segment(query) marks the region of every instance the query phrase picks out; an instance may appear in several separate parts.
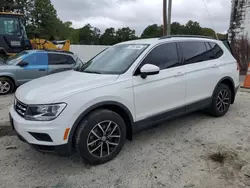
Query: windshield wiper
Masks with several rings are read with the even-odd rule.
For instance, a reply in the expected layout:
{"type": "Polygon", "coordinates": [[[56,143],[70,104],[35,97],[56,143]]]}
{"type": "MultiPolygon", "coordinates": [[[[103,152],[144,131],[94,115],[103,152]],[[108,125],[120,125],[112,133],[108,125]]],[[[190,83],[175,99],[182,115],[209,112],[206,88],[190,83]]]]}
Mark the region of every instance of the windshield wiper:
{"type": "Polygon", "coordinates": [[[101,72],[95,71],[84,71],[82,72],[86,73],[99,74],[103,74],[101,72]]]}

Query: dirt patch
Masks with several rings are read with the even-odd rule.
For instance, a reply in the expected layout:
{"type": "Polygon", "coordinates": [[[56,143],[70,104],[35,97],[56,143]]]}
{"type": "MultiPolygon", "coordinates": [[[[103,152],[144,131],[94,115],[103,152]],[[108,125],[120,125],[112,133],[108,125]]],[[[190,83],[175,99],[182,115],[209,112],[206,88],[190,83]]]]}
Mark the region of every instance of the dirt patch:
{"type": "Polygon", "coordinates": [[[0,137],[7,136],[11,136],[15,135],[15,133],[11,126],[0,126],[0,137]]]}
{"type": "Polygon", "coordinates": [[[220,150],[222,151],[218,151],[213,153],[209,155],[209,159],[213,161],[218,163],[223,164],[226,162],[231,162],[237,160],[238,160],[238,154],[236,152],[229,150],[220,150]]]}
{"type": "Polygon", "coordinates": [[[244,188],[250,185],[250,181],[249,183],[250,177],[249,162],[244,158],[245,154],[245,152],[239,152],[238,150],[217,146],[218,150],[215,150],[216,146],[210,148],[210,151],[205,158],[206,158],[208,166],[208,170],[211,175],[209,181],[207,181],[211,183],[204,187],[215,187],[217,188],[222,182],[223,187],[235,187],[244,188]]]}
{"type": "Polygon", "coordinates": [[[216,153],[214,153],[209,156],[209,157],[212,161],[217,162],[221,164],[223,164],[226,158],[226,155],[224,153],[218,152],[216,153]]]}

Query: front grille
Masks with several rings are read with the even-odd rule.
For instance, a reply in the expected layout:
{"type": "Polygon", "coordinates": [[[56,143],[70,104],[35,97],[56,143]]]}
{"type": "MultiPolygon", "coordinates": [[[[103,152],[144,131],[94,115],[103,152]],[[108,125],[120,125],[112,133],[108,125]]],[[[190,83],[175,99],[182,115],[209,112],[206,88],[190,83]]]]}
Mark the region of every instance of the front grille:
{"type": "Polygon", "coordinates": [[[15,109],[18,114],[23,117],[24,117],[25,114],[27,110],[27,105],[23,103],[22,103],[16,99],[15,104],[15,109]]]}

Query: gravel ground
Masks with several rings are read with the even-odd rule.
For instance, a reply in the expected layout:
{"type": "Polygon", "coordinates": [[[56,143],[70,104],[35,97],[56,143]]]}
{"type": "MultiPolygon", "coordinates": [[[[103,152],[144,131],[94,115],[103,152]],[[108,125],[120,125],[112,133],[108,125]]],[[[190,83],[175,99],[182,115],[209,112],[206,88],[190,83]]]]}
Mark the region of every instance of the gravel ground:
{"type": "Polygon", "coordinates": [[[32,187],[36,188],[51,187],[55,188],[78,187],[95,188],[93,187],[108,188],[159,188],[163,187],[174,188],[250,188],[250,137],[249,133],[250,129],[250,115],[248,111],[250,104],[250,94],[246,92],[239,92],[235,103],[225,117],[215,119],[202,113],[194,113],[168,122],[135,135],[133,142],[127,141],[121,153],[112,162],[97,166],[89,166],[83,163],[77,156],[65,157],[61,157],[50,154],[43,154],[36,151],[26,144],[18,140],[9,127],[8,118],[8,107],[12,101],[13,96],[0,97],[0,187],[13,188],[19,187],[23,188],[32,187]]]}

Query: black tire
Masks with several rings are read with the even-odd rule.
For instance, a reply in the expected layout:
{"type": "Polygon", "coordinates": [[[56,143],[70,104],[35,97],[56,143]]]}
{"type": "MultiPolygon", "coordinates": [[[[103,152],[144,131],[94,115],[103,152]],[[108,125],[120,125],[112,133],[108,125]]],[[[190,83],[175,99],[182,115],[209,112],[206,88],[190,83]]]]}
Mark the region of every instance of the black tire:
{"type": "Polygon", "coordinates": [[[209,107],[208,111],[211,115],[215,117],[219,117],[224,116],[227,112],[231,104],[232,93],[230,89],[227,85],[223,84],[219,84],[219,85],[215,90],[214,94],[213,95],[211,106],[209,107]],[[220,99],[224,97],[224,100],[222,100],[220,99]]]}
{"type": "Polygon", "coordinates": [[[13,92],[15,88],[15,87],[14,83],[8,78],[4,77],[0,77],[0,95],[5,95],[13,92]],[[6,84],[8,85],[3,85],[6,84]]]}
{"type": "Polygon", "coordinates": [[[121,116],[114,112],[109,110],[104,109],[100,109],[91,113],[85,118],[81,121],[76,132],[75,137],[75,143],[76,149],[79,154],[84,161],[89,164],[95,165],[102,164],[111,160],[116,157],[116,156],[121,150],[124,145],[126,138],[126,126],[124,121],[121,116]],[[120,138],[113,138],[113,136],[118,136],[120,134],[120,138]],[[118,144],[115,146],[108,143],[118,144]],[[111,134],[112,138],[108,138],[111,134]],[[102,128],[100,130],[99,124],[102,128]],[[95,140],[99,140],[96,143],[95,140]],[[95,149],[98,148],[100,149],[95,149]]]}

